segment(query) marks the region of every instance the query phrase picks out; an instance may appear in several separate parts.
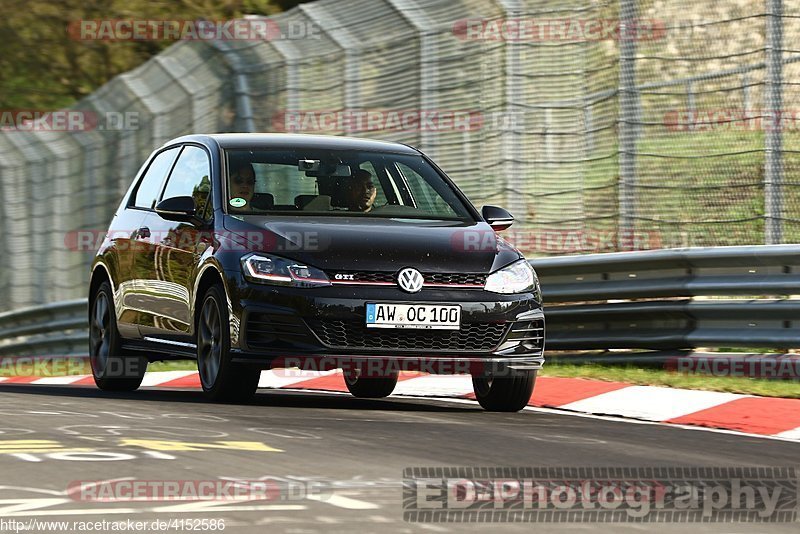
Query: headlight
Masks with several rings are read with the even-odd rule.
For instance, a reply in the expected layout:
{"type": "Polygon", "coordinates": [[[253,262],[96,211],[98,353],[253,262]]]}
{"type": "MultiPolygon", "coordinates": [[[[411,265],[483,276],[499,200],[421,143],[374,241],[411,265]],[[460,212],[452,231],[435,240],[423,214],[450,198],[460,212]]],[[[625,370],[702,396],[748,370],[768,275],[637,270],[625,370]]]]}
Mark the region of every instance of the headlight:
{"type": "Polygon", "coordinates": [[[496,293],[507,294],[522,293],[531,291],[535,293],[537,300],[540,294],[538,278],[534,270],[526,260],[520,260],[489,275],[486,282],[485,290],[496,293]]]}
{"type": "Polygon", "coordinates": [[[287,286],[304,287],[313,287],[331,285],[330,281],[325,273],[319,269],[277,256],[262,254],[252,254],[242,258],[242,266],[245,277],[249,280],[254,282],[287,286]]]}

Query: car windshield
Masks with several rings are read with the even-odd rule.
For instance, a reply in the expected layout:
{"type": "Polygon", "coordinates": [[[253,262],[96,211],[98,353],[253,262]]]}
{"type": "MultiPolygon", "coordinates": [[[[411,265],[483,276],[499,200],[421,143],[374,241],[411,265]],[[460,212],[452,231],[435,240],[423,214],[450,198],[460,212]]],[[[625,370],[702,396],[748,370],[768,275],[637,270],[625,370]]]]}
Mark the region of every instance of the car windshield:
{"type": "Polygon", "coordinates": [[[227,209],[229,213],[240,215],[290,214],[295,215],[338,215],[389,218],[403,218],[449,220],[472,220],[471,212],[454,190],[423,157],[416,155],[363,151],[343,151],[311,149],[245,150],[230,149],[226,151],[227,179],[227,209]]]}

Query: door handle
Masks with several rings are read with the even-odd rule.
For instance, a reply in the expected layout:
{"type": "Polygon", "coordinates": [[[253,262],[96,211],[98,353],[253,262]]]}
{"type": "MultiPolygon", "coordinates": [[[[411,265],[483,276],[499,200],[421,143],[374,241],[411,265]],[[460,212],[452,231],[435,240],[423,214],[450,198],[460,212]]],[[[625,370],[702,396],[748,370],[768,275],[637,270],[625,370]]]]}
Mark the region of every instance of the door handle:
{"type": "Polygon", "coordinates": [[[151,237],[151,233],[149,228],[147,227],[140,227],[136,232],[135,238],[147,238],[151,237]]]}

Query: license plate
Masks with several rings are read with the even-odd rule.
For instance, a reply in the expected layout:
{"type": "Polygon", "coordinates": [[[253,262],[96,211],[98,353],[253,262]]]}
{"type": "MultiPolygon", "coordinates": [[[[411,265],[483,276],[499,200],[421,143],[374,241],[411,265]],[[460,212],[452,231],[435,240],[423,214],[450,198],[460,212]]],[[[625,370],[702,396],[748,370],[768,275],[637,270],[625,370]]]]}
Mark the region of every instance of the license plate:
{"type": "Polygon", "coordinates": [[[456,330],[460,329],[461,307],[457,305],[368,303],[366,307],[366,326],[370,328],[397,328],[420,329],[441,329],[456,330]]]}

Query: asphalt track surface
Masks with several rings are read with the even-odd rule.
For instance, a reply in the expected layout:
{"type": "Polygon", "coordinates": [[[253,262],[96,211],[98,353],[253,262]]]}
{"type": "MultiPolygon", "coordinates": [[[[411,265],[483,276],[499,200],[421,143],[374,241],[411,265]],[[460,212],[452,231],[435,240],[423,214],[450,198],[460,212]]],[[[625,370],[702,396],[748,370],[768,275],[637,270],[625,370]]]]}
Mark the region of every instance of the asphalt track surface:
{"type": "Polygon", "coordinates": [[[225,532],[382,532],[584,532],[598,530],[620,532],[797,532],[798,524],[739,524],[631,523],[610,525],[583,523],[512,524],[406,523],[402,514],[402,469],[417,466],[558,466],[641,467],[664,466],[730,467],[747,466],[797,466],[800,444],[731,434],[571,415],[531,409],[515,414],[485,413],[473,402],[409,398],[363,401],[343,394],[263,390],[247,405],[212,404],[204,400],[198,391],[144,389],[130,394],[110,394],[88,387],[0,385],[0,520],[124,520],[225,519],[225,532]],[[269,479],[293,488],[294,496],[264,501],[212,503],[140,502],[96,502],[66,495],[73,482],[111,479],[170,480],[269,479]]]}

